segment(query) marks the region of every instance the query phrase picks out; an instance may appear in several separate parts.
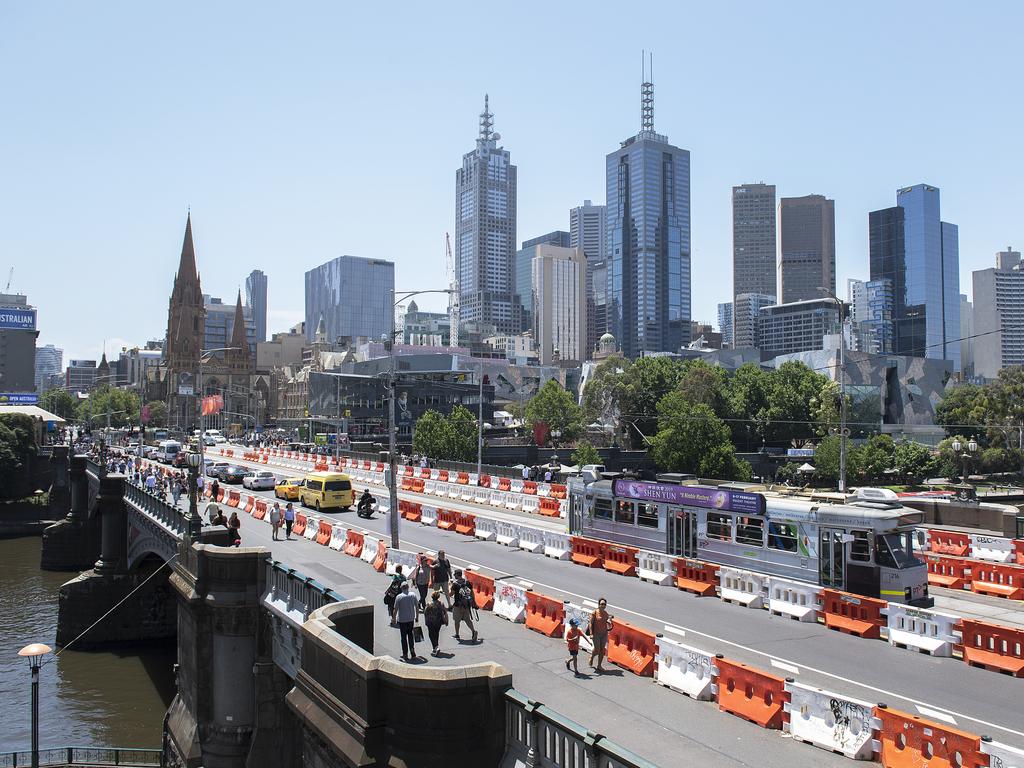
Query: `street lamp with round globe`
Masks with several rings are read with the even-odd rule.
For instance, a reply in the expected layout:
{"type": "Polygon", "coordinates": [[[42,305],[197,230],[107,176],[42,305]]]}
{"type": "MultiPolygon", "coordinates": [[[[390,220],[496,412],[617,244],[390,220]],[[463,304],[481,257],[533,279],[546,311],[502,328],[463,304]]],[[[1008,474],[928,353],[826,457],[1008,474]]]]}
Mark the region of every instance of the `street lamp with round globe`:
{"type": "Polygon", "coordinates": [[[27,658],[30,664],[31,676],[31,764],[34,768],[38,768],[39,762],[38,725],[39,717],[39,671],[42,661],[42,657],[53,651],[49,646],[41,643],[33,643],[24,647],[18,652],[19,656],[27,658]]]}
{"type": "Polygon", "coordinates": [[[198,540],[201,535],[201,521],[198,511],[198,477],[200,468],[203,462],[203,455],[198,452],[190,452],[185,459],[189,470],[189,510],[186,519],[186,531],[190,540],[198,540]]]}

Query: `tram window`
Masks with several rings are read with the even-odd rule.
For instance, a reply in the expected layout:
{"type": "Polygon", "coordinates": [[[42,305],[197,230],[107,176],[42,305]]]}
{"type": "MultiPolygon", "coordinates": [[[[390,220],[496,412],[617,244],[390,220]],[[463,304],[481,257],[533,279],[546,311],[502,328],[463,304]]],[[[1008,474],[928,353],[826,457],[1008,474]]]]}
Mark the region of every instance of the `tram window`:
{"type": "Polygon", "coordinates": [[[604,519],[612,519],[612,503],[611,499],[603,498],[595,498],[593,507],[594,511],[594,517],[604,519]]]}
{"type": "Polygon", "coordinates": [[[730,515],[710,512],[707,515],[707,534],[709,538],[730,541],[732,537],[732,519],[730,515]]]}
{"type": "Polygon", "coordinates": [[[646,527],[657,528],[659,524],[659,511],[657,505],[650,503],[637,503],[637,525],[646,527]]]}
{"type": "Polygon", "coordinates": [[[770,522],[768,529],[768,547],[788,552],[796,552],[798,548],[798,543],[797,539],[798,533],[796,526],[791,524],[774,522],[770,522]]]}
{"type": "Polygon", "coordinates": [[[851,544],[850,553],[850,561],[869,562],[871,558],[870,547],[870,536],[868,531],[855,530],[851,532],[854,539],[851,544]]]}
{"type": "Polygon", "coordinates": [[[736,536],[737,543],[745,544],[759,547],[763,545],[763,529],[764,521],[758,518],[742,517],[737,519],[736,536]]]}
{"type": "Polygon", "coordinates": [[[615,512],[615,522],[622,523],[634,524],[635,511],[633,502],[625,501],[617,501],[615,512]]]}
{"type": "Polygon", "coordinates": [[[892,568],[909,568],[921,565],[921,562],[914,557],[913,553],[910,530],[901,532],[894,532],[882,535],[876,537],[876,561],[880,566],[892,568]]]}

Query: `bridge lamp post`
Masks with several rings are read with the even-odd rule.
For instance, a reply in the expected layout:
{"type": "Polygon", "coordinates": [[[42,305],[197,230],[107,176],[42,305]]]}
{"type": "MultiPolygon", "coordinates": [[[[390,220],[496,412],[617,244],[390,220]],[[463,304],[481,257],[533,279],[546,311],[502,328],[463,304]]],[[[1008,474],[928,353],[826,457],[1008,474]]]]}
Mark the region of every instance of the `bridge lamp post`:
{"type": "Polygon", "coordinates": [[[189,478],[189,510],[186,519],[186,534],[190,540],[199,540],[201,533],[201,521],[198,510],[198,473],[203,461],[202,453],[192,452],[187,455],[187,463],[190,471],[189,478]]]}
{"type": "Polygon", "coordinates": [[[43,656],[51,652],[51,647],[41,643],[34,643],[24,647],[18,652],[19,656],[27,658],[29,662],[31,673],[31,768],[39,768],[39,745],[38,732],[39,710],[39,672],[43,656]]]}
{"type": "Polygon", "coordinates": [[[957,453],[962,462],[963,471],[962,472],[962,481],[964,485],[968,485],[968,462],[978,450],[978,444],[973,436],[965,445],[958,437],[953,440],[951,447],[956,455],[957,453]]]}

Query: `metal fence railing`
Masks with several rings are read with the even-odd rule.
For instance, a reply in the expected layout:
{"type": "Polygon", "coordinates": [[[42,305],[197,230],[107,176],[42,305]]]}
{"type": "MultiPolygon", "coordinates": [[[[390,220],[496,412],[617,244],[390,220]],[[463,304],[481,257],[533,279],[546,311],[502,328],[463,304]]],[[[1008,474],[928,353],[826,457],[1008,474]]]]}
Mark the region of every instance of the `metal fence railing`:
{"type": "Polygon", "coordinates": [[[345,600],[343,596],[313,579],[278,561],[267,559],[266,564],[266,598],[272,603],[279,606],[286,612],[298,611],[303,615],[303,619],[308,618],[310,613],[328,604],[345,600]]]}
{"type": "MultiPolygon", "coordinates": [[[[85,768],[106,768],[110,766],[124,766],[128,768],[145,768],[161,765],[161,749],[83,747],[63,747],[39,750],[39,766],[81,766],[85,768]]],[[[0,768],[19,768],[32,765],[32,752],[28,750],[0,753],[0,768]]]]}

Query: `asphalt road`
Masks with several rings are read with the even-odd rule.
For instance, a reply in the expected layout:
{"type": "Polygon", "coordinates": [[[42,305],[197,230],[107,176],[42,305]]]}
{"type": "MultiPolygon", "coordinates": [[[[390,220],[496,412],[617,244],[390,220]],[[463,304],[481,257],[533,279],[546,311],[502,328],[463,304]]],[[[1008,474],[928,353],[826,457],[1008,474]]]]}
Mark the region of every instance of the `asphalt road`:
{"type": "MultiPolygon", "coordinates": [[[[827,630],[823,625],[801,623],[690,594],[476,540],[402,520],[401,529],[404,549],[429,550],[445,549],[456,565],[471,564],[494,578],[529,582],[539,592],[578,603],[607,596],[613,614],[641,627],[680,638],[685,643],[812,685],[869,702],[884,702],[896,708],[946,722],[967,731],[991,736],[996,740],[1024,748],[1024,718],[1019,707],[1022,681],[967,666],[958,660],[935,658],[827,630]]],[[[760,729],[628,674],[620,678],[630,691],[612,691],[606,677],[596,681],[607,694],[594,693],[595,681],[567,679],[568,687],[550,685],[551,673],[558,674],[562,649],[543,637],[514,626],[508,643],[519,664],[509,663],[495,652],[491,657],[512,668],[518,689],[643,754],[655,744],[657,733],[644,730],[658,723],[684,739],[720,748],[719,737],[748,743],[760,729]],[[525,650],[538,643],[552,651],[547,655],[525,650]],[[565,693],[585,685],[577,697],[565,693]],[[714,717],[704,726],[708,711],[714,717]],[[679,706],[688,712],[677,717],[679,706]],[[676,713],[663,723],[666,713],[676,713]]],[[[274,545],[274,556],[338,588],[342,594],[353,594],[346,573],[365,564],[305,540],[274,545]]],[[[360,520],[351,512],[323,516],[373,532],[386,535],[385,519],[360,520]]],[[[744,764],[768,765],[764,754],[738,747],[724,754],[744,764]]],[[[269,541],[269,528],[252,522],[243,528],[243,543],[269,541]]],[[[786,747],[790,766],[810,748],[791,745],[786,747]]],[[[811,749],[807,764],[823,765],[830,755],[811,749]]],[[[380,586],[366,597],[376,604],[384,588],[380,586]]],[[[368,585],[376,581],[364,576],[355,584],[368,585]]],[[[487,615],[484,622],[505,622],[487,615]]],[[[272,499],[272,491],[259,494],[272,499]]]]}

